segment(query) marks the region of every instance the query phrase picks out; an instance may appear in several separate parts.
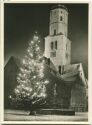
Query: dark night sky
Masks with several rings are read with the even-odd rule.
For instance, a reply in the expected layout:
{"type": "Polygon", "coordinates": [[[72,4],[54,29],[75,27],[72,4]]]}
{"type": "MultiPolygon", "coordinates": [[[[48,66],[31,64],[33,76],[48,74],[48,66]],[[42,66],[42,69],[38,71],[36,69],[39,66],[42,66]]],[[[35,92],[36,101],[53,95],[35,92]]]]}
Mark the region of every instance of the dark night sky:
{"type": "MultiPolygon", "coordinates": [[[[19,3],[15,4],[7,3],[9,4],[5,4],[5,11],[4,9],[5,14],[4,31],[5,39],[4,43],[5,42],[4,46],[5,48],[5,64],[11,55],[18,57],[23,57],[25,51],[28,45],[28,41],[31,39],[34,32],[34,31],[38,31],[39,34],[42,40],[41,43],[41,47],[43,51],[44,49],[44,37],[48,35],[49,31],[49,15],[50,7],[53,5],[49,4],[21,4],[19,3]]],[[[72,41],[72,62],[82,62],[87,68],[88,52],[88,5],[86,4],[64,4],[68,9],[69,13],[69,17],[68,34],[69,39],[72,41]]]]}

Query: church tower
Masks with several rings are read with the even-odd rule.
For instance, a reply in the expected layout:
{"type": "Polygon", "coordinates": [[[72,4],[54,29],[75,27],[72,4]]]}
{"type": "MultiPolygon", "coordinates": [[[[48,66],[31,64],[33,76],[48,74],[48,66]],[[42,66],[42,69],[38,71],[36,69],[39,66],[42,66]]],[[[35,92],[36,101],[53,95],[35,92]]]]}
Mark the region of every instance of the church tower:
{"type": "Polygon", "coordinates": [[[71,42],[68,38],[68,11],[66,7],[62,5],[58,4],[60,5],[56,5],[51,8],[50,13],[50,17],[49,30],[49,34],[46,38],[45,36],[45,57],[48,58],[49,58],[56,68],[57,71],[61,70],[64,65],[66,65],[70,64],[71,60],[71,42]]]}

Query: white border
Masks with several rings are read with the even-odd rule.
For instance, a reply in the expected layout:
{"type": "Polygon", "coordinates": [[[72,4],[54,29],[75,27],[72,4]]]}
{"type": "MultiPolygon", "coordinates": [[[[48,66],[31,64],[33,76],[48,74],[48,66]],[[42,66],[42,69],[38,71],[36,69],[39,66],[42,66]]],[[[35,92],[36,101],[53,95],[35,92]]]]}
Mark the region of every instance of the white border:
{"type": "Polygon", "coordinates": [[[4,38],[4,27],[3,26],[4,22],[3,15],[4,15],[3,11],[4,9],[2,1],[0,4],[0,11],[1,9],[0,14],[0,25],[1,29],[0,32],[1,30],[0,34],[1,38],[0,36],[0,120],[3,121],[4,110],[3,109],[4,104],[3,103],[3,96],[4,98],[3,92],[4,86],[3,88],[4,84],[3,85],[4,78],[4,74],[3,76],[4,70],[4,42],[3,44],[4,38]]]}
{"type": "Polygon", "coordinates": [[[0,87],[1,88],[0,95],[0,120],[2,124],[21,124],[19,123],[24,124],[49,124],[47,123],[52,124],[92,124],[92,103],[91,99],[92,95],[92,80],[91,71],[91,67],[92,57],[91,59],[92,53],[92,41],[91,43],[92,39],[92,21],[91,23],[92,19],[92,1],[88,0],[82,0],[84,1],[76,0],[78,1],[74,0],[76,1],[70,0],[56,0],[58,1],[54,0],[49,1],[47,0],[39,0],[41,1],[37,0],[32,1],[30,0],[29,1],[23,0],[1,0],[0,5],[0,11],[1,9],[0,18],[1,16],[0,22],[1,30],[0,37],[1,35],[0,39],[1,43],[0,41],[0,52],[1,50],[0,55],[0,78],[1,76],[0,81],[1,81],[0,84],[1,84],[0,87]],[[75,3],[73,4],[80,3],[78,4],[83,3],[88,3],[89,5],[89,21],[88,23],[89,25],[88,29],[89,27],[88,34],[88,63],[89,61],[88,66],[88,72],[89,76],[88,77],[89,81],[88,86],[88,94],[90,98],[89,99],[89,109],[88,118],[88,122],[78,121],[79,122],[75,121],[71,122],[72,121],[67,122],[69,121],[62,122],[64,121],[4,121],[4,105],[3,100],[4,94],[3,96],[4,85],[3,81],[4,75],[3,76],[4,68],[4,26],[3,28],[4,22],[4,3],[39,3],[37,2],[42,3],[75,3]]]}
{"type": "Polygon", "coordinates": [[[90,3],[92,1],[90,0],[49,0],[51,1],[47,0],[0,0],[4,3],[90,3]]]}
{"type": "Polygon", "coordinates": [[[88,40],[89,42],[88,47],[89,49],[88,54],[89,52],[88,59],[89,64],[88,62],[88,64],[89,68],[88,66],[89,73],[88,71],[89,77],[89,82],[88,86],[89,90],[88,92],[89,98],[89,121],[92,125],[92,0],[91,1],[91,2],[89,6],[90,11],[89,12],[89,31],[88,40]]]}

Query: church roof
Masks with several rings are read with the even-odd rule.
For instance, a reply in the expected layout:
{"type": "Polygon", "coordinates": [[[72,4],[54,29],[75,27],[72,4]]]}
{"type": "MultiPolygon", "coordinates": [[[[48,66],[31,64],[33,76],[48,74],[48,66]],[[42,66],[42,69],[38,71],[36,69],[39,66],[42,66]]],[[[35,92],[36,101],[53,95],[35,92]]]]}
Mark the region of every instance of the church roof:
{"type": "MultiPolygon", "coordinates": [[[[45,73],[49,75],[47,75],[49,78],[50,74],[52,76],[51,79],[53,79],[60,82],[60,81],[67,84],[76,82],[76,80],[80,79],[81,80],[81,78],[79,74],[80,74],[80,71],[78,67],[79,67],[79,64],[73,64],[67,67],[70,69],[67,69],[67,70],[62,73],[64,74],[59,74],[59,73],[56,69],[54,65],[51,61],[50,59],[48,64],[48,60],[45,56],[45,68],[47,73],[45,73]]],[[[86,85],[85,81],[84,83],[85,80],[85,78],[83,78],[84,80],[83,80],[79,83],[82,85],[86,85]]],[[[67,68],[66,65],[65,68],[67,68]]]]}

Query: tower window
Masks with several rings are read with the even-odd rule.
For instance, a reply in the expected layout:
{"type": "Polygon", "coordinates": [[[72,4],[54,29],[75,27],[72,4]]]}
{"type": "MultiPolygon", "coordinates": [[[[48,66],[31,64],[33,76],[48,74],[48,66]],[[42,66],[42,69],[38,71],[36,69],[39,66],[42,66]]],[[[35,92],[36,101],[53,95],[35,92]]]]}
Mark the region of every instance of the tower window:
{"type": "Polygon", "coordinates": [[[62,21],[62,16],[60,16],[60,21],[62,21]]]}
{"type": "Polygon", "coordinates": [[[62,11],[61,12],[62,14],[62,11]]]}
{"type": "Polygon", "coordinates": [[[66,53],[66,59],[68,59],[68,53],[66,53]]]}
{"type": "Polygon", "coordinates": [[[56,35],[56,29],[54,29],[54,35],[56,35]]]}
{"type": "Polygon", "coordinates": [[[53,42],[51,42],[51,49],[53,49],[53,42]]]}
{"type": "Polygon", "coordinates": [[[59,65],[58,69],[60,74],[61,74],[61,66],[59,65]]]}
{"type": "Polygon", "coordinates": [[[54,51],[55,52],[51,52],[50,55],[52,57],[56,57],[56,52],[54,51]]]}
{"type": "Polygon", "coordinates": [[[64,64],[62,67],[62,75],[64,72],[64,64]]]}
{"type": "Polygon", "coordinates": [[[50,58],[48,58],[47,61],[48,65],[50,65],[50,58]]]}
{"type": "Polygon", "coordinates": [[[57,49],[57,41],[55,41],[55,49],[57,49]]]}

